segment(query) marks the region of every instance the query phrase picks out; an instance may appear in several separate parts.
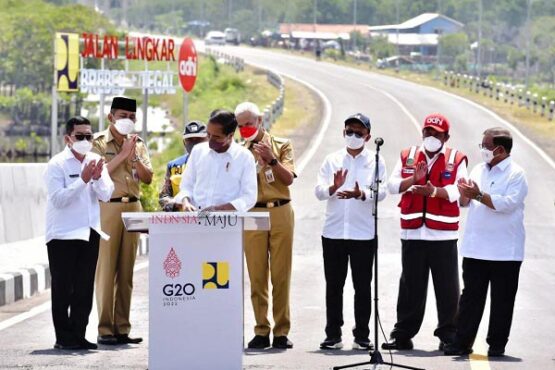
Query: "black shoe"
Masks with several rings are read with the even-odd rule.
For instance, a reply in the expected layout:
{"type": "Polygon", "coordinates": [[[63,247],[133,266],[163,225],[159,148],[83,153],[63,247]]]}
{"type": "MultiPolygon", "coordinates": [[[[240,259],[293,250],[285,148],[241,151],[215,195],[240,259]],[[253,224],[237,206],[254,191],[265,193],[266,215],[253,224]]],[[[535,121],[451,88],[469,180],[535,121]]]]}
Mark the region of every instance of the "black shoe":
{"type": "Polygon", "coordinates": [[[98,349],[98,348],[97,344],[92,343],[83,338],[80,342],[79,346],[81,350],[82,349],[90,350],[94,350],[98,349]]]}
{"type": "Polygon", "coordinates": [[[99,335],[97,338],[97,342],[98,344],[107,345],[114,345],[118,344],[118,339],[113,335],[99,335]]]}
{"type": "Polygon", "coordinates": [[[117,341],[117,344],[137,344],[142,342],[143,340],[143,338],[139,337],[133,338],[128,336],[128,334],[120,334],[115,336],[117,341]]]}
{"type": "Polygon", "coordinates": [[[293,348],[293,343],[286,337],[288,336],[275,336],[273,339],[272,343],[272,347],[274,348],[283,349],[288,349],[293,348]]]}
{"type": "Polygon", "coordinates": [[[465,356],[473,353],[473,352],[472,348],[467,347],[463,346],[453,343],[449,343],[444,345],[444,355],[451,356],[465,356]]]}
{"type": "Polygon", "coordinates": [[[413,343],[411,339],[405,339],[391,338],[389,342],[383,343],[382,344],[382,349],[387,350],[411,350],[414,348],[413,343]]]}
{"type": "Polygon", "coordinates": [[[372,343],[369,339],[355,339],[353,343],[352,348],[354,350],[373,350],[374,348],[373,344],[372,343]]]}
{"type": "Polygon", "coordinates": [[[75,343],[61,343],[57,342],[54,344],[54,348],[56,349],[63,350],[74,350],[81,349],[80,345],[75,343]]]}
{"type": "Polygon", "coordinates": [[[503,347],[490,346],[488,350],[488,357],[500,357],[504,356],[505,350],[505,348],[503,347]]]}
{"type": "Polygon", "coordinates": [[[251,349],[262,349],[269,348],[270,346],[270,342],[269,335],[265,336],[259,335],[255,335],[253,339],[248,343],[248,348],[251,349]]]}
{"type": "Polygon", "coordinates": [[[444,341],[440,340],[438,348],[439,351],[444,351],[445,345],[446,347],[446,343],[444,341]]]}
{"type": "Polygon", "coordinates": [[[339,336],[339,338],[331,338],[327,337],[324,341],[320,343],[320,349],[340,349],[343,347],[342,340],[339,336]]]}

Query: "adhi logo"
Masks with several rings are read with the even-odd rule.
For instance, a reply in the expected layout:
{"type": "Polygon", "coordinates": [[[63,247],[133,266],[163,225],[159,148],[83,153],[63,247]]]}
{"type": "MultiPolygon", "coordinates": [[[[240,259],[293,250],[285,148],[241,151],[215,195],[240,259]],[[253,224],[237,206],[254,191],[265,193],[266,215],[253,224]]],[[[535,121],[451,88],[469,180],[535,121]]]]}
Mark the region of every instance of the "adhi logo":
{"type": "Polygon", "coordinates": [[[178,277],[181,269],[182,268],[182,264],[180,260],[172,247],[165,260],[164,259],[163,267],[167,276],[173,279],[174,278],[178,277]]]}

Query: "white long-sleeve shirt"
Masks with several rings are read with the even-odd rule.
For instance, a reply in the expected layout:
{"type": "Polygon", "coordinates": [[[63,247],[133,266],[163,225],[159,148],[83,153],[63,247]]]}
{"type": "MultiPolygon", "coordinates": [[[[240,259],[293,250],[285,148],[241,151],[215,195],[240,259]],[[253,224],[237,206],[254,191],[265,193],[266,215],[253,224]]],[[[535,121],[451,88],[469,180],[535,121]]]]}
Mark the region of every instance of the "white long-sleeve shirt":
{"type": "Polygon", "coordinates": [[[104,166],[101,176],[98,180],[92,180],[85,184],[81,177],[81,173],[85,164],[92,160],[98,161],[102,158],[93,152],[87,153],[83,162],[79,161],[74,155],[70,148],[66,147],[63,151],[52,157],[48,163],[44,178],[47,186],[46,229],[46,243],[53,239],[68,240],[75,239],[89,241],[90,229],[96,230],[103,238],[109,237],[100,229],[100,212],[99,201],[109,201],[115,186],[110,177],[106,166],[104,166]]]}
{"type": "Polygon", "coordinates": [[[210,148],[207,142],[195,145],[189,158],[180,185],[180,191],[174,198],[180,204],[187,196],[193,205],[201,209],[212,206],[230,203],[240,212],[246,212],[255,205],[257,197],[257,182],[256,167],[253,155],[248,150],[233,142],[226,152],[218,153],[210,148]]]}
{"type": "MultiPolygon", "coordinates": [[[[417,229],[401,229],[401,239],[406,240],[427,240],[434,241],[458,239],[459,235],[458,230],[442,230],[430,229],[425,224],[417,229]]],[[[457,171],[456,178],[453,184],[443,187],[447,193],[451,203],[458,201],[460,194],[457,187],[457,183],[460,178],[466,178],[468,174],[465,161],[458,166],[457,171]]],[[[402,168],[402,163],[399,158],[388,182],[388,189],[391,194],[399,194],[400,184],[404,179],[401,174],[402,168]]],[[[432,158],[428,157],[424,148],[420,146],[419,151],[424,153],[428,167],[428,173],[430,172],[440,153],[445,154],[446,149],[445,144],[440,151],[432,158]]]]}
{"type": "Polygon", "coordinates": [[[495,210],[475,200],[471,200],[461,247],[461,254],[466,257],[484,260],[503,261],[522,261],[524,257],[525,234],[524,221],[524,200],[528,192],[528,187],[524,170],[509,157],[491,168],[485,163],[479,164],[471,171],[470,178],[479,185],[480,190],[490,195],[495,210]]]}
{"type": "MultiPolygon", "coordinates": [[[[327,238],[334,239],[357,240],[370,240],[375,238],[374,221],[372,213],[374,202],[374,192],[370,189],[374,186],[375,166],[375,153],[365,149],[355,157],[351,156],[344,148],[327,156],[320,169],[318,176],[318,180],[315,190],[315,194],[318,200],[327,200],[326,217],[322,235],[327,238]],[[329,188],[333,183],[334,173],[341,169],[348,171],[345,183],[333,195],[329,195],[329,188]],[[365,193],[365,200],[357,199],[339,199],[338,192],[355,189],[355,182],[358,182],[360,190],[365,193]]],[[[378,196],[379,201],[383,200],[387,193],[385,181],[387,177],[385,163],[380,155],[378,168],[380,184],[378,196]]]]}

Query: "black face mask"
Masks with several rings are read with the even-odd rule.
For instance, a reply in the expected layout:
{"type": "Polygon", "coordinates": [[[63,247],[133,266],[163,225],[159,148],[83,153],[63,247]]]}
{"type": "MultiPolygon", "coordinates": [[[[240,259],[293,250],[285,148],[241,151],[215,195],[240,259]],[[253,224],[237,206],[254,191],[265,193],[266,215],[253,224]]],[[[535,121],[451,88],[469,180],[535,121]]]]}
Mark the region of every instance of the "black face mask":
{"type": "Polygon", "coordinates": [[[211,139],[209,141],[209,147],[215,151],[219,153],[220,153],[226,150],[229,145],[227,141],[228,140],[221,142],[211,139]]]}
{"type": "Polygon", "coordinates": [[[185,146],[186,151],[190,154],[195,144],[196,143],[186,143],[185,146]]]}

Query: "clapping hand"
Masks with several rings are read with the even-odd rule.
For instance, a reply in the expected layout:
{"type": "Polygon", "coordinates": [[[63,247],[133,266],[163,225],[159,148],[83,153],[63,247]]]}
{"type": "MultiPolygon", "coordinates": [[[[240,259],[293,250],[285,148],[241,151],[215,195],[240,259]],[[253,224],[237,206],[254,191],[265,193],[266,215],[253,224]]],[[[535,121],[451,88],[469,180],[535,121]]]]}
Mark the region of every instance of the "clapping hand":
{"type": "Polygon", "coordinates": [[[435,188],[434,185],[433,186],[429,180],[425,185],[414,185],[411,187],[411,191],[415,194],[426,196],[430,196],[433,192],[435,188]]]}
{"type": "Polygon", "coordinates": [[[136,143],[138,139],[138,135],[132,135],[128,138],[124,139],[124,141],[122,147],[122,153],[124,153],[125,157],[129,159],[133,159],[135,156],[136,143]]]}
{"type": "Polygon", "coordinates": [[[357,199],[361,197],[362,195],[358,182],[355,182],[355,188],[352,190],[345,190],[337,193],[339,199],[350,199],[352,198],[357,199]]]}
{"type": "Polygon", "coordinates": [[[260,142],[253,145],[254,152],[259,156],[264,165],[268,163],[274,159],[274,156],[271,149],[269,145],[263,142],[260,142]]]}
{"type": "Polygon", "coordinates": [[[100,159],[94,168],[94,170],[92,174],[92,178],[93,180],[97,180],[101,177],[103,169],[104,161],[103,159],[100,159]]]}
{"type": "Polygon", "coordinates": [[[471,199],[475,199],[481,192],[478,186],[474,181],[461,178],[457,183],[457,187],[460,193],[463,197],[471,199]]]}
{"type": "Polygon", "coordinates": [[[85,165],[81,173],[81,177],[84,182],[87,183],[93,178],[93,174],[95,173],[96,169],[96,160],[92,160],[85,164],[85,165]]]}
{"type": "Polygon", "coordinates": [[[419,181],[427,175],[428,169],[426,162],[422,161],[421,161],[417,163],[413,177],[414,183],[418,182],[419,181]]]}

